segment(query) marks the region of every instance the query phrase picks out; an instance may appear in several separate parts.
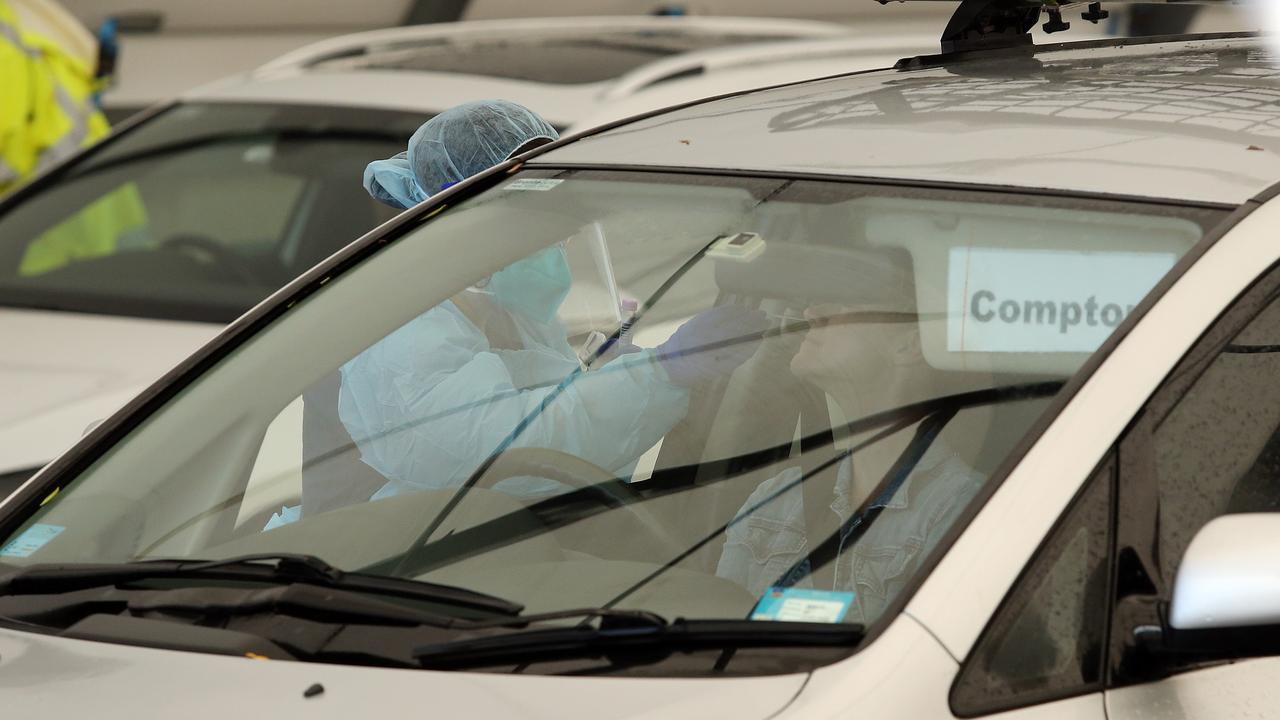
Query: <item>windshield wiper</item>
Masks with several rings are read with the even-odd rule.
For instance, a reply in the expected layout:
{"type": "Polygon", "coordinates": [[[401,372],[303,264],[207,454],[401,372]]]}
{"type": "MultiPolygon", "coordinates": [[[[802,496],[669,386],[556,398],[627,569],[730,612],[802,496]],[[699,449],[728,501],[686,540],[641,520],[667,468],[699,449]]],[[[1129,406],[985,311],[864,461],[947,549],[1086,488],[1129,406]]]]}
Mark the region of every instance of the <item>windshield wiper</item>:
{"type": "Polygon", "coordinates": [[[166,559],[112,564],[51,564],[30,566],[0,577],[0,596],[67,592],[105,585],[166,578],[187,578],[221,580],[243,580],[272,583],[316,585],[355,592],[390,596],[481,610],[502,615],[517,616],[523,609],[522,605],[502,598],[463,588],[396,577],[388,577],[343,571],[312,555],[280,553],[247,555],[217,560],[166,559]]]}
{"type": "MultiPolygon", "coordinates": [[[[414,576],[523,540],[541,535],[615,509],[601,505],[587,489],[578,489],[545,500],[428,542],[431,531],[424,531],[410,548],[400,555],[362,568],[366,572],[414,576]],[[527,520],[528,512],[537,513],[539,521],[533,528],[527,520]]],[[[898,431],[943,412],[958,412],[971,408],[1052,397],[1065,385],[1061,380],[1040,382],[1000,386],[939,397],[878,412],[832,429],[852,438],[876,430],[883,431],[833,459],[838,461],[882,440],[898,431]]],[[[789,452],[792,441],[754,452],[750,454],[789,452]]],[[[727,474],[701,482],[700,488],[734,480],[735,475],[727,474]]],[[[688,488],[679,487],[650,494],[649,498],[682,491],[688,488]]],[[[711,542],[725,528],[719,528],[703,542],[711,542]]],[[[695,546],[686,551],[686,556],[701,547],[695,546]]],[[[484,474],[482,470],[477,470],[472,479],[484,474]]],[[[456,494],[450,503],[461,502],[456,494]]],[[[802,443],[812,438],[801,438],[802,443]]]]}
{"type": "Polygon", "coordinates": [[[728,650],[751,647],[853,647],[864,638],[865,630],[862,625],[791,622],[766,622],[746,620],[677,620],[669,622],[654,613],[600,609],[561,612],[515,619],[504,624],[545,620],[554,617],[594,616],[600,618],[597,626],[585,625],[492,634],[421,646],[412,655],[423,668],[445,670],[587,658],[603,657],[616,664],[639,661],[656,662],[676,652],[706,649],[728,650]]]}

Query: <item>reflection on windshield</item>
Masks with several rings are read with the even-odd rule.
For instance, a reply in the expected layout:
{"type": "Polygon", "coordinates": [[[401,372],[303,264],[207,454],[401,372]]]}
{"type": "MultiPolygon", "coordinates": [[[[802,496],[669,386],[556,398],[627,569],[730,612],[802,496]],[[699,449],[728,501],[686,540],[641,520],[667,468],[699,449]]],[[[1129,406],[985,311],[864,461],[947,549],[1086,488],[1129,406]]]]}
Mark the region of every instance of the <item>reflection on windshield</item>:
{"type": "Polygon", "coordinates": [[[318,556],[338,568],[432,581],[511,599],[533,614],[587,608],[647,611],[669,618],[781,619],[791,592],[818,599],[816,622],[873,625],[887,616],[1049,401],[1112,328],[1101,308],[1125,312],[1221,215],[1215,211],[1079,200],[767,179],[543,171],[511,179],[437,216],[315,294],[190,387],[27,521],[36,534],[0,553],[6,563],[297,553],[318,556]]]}

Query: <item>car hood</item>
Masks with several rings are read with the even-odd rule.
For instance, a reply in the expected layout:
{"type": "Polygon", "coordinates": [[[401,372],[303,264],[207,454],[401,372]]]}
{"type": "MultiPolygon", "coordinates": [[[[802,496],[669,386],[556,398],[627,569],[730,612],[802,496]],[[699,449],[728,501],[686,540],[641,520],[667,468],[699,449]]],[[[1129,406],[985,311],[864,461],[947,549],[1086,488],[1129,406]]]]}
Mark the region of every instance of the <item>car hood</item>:
{"type": "Polygon", "coordinates": [[[0,308],[0,399],[0,474],[44,464],[78,440],[89,425],[110,415],[161,375],[217,334],[221,325],[0,308]]]}
{"type": "Polygon", "coordinates": [[[611,718],[726,718],[752,720],[772,717],[786,706],[804,686],[806,675],[713,679],[566,678],[405,670],[260,660],[109,644],[0,629],[0,705],[10,717],[72,717],[89,714],[102,720],[181,716],[186,720],[235,717],[305,717],[311,720],[367,716],[373,708],[387,717],[498,718],[554,718],[564,720],[611,718]],[[307,699],[303,692],[317,683],[324,691],[307,699]]]}

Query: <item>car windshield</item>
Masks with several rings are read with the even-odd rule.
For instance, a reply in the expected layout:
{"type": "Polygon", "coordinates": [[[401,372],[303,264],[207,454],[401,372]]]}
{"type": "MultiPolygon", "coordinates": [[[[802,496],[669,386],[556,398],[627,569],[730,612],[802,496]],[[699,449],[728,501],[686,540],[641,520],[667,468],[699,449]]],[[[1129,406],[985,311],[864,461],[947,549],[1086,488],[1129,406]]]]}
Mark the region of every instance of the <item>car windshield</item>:
{"type": "Polygon", "coordinates": [[[368,197],[358,182],[366,162],[402,151],[407,138],[425,118],[422,114],[352,108],[222,104],[183,104],[164,111],[87,154],[0,215],[0,305],[161,318],[225,322],[235,318],[278,287],[391,215],[368,197]]]}
{"type": "Polygon", "coordinates": [[[1068,378],[1225,211],[1215,208],[799,179],[540,168],[519,173],[452,207],[442,208],[287,310],[140,423],[78,476],[65,476],[45,503],[0,541],[0,563],[7,565],[308,553],[343,569],[454,585],[507,598],[536,613],[586,607],[651,611],[667,618],[785,620],[871,625],[889,619],[945,547],[944,541],[1068,378]]]}

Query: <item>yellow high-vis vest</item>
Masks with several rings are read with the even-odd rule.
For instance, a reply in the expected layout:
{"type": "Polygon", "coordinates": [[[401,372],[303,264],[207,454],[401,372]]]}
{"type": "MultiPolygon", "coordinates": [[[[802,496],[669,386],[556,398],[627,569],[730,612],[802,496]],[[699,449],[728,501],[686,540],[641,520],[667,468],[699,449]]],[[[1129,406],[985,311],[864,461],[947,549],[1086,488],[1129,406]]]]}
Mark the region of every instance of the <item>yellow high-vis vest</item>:
{"type": "MultiPolygon", "coordinates": [[[[0,196],[22,184],[35,174],[103,138],[109,131],[109,125],[92,98],[97,86],[94,69],[84,59],[60,49],[56,43],[36,33],[24,31],[7,0],[0,0],[0,196]]],[[[69,217],[30,242],[18,270],[20,275],[34,275],[56,269],[76,260],[110,254],[116,250],[120,238],[146,227],[147,217],[137,187],[130,182],[107,193],[87,207],[76,209],[69,217]]]]}
{"type": "Polygon", "coordinates": [[[92,97],[97,85],[93,69],[81,59],[59,49],[55,43],[39,35],[23,31],[14,12],[6,0],[0,0],[0,195],[12,189],[35,173],[105,136],[109,129],[107,121],[94,104],[92,97]]]}

